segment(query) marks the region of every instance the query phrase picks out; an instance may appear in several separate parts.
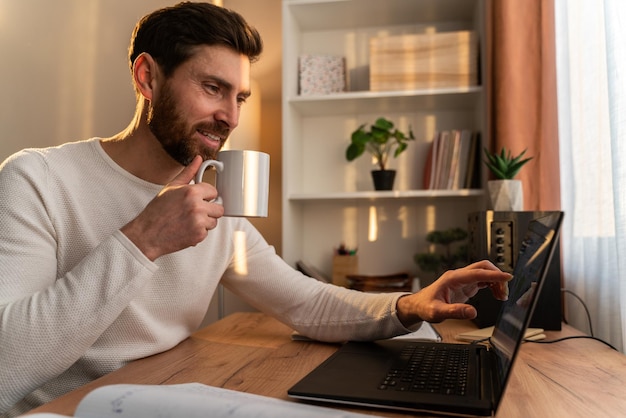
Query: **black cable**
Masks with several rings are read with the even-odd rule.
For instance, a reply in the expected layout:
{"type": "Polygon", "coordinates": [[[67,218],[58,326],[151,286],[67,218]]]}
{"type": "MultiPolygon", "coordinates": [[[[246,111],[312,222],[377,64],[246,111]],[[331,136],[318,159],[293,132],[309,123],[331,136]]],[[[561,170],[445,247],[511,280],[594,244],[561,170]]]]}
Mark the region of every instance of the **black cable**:
{"type": "Polygon", "coordinates": [[[591,336],[583,335],[577,336],[570,336],[557,339],[553,340],[523,340],[529,343],[546,344],[550,344],[559,342],[572,339],[592,339],[600,342],[606,345],[616,351],[620,351],[609,343],[599,338],[591,336]]]}
{"type": "Polygon", "coordinates": [[[560,290],[565,293],[567,293],[573,296],[580,301],[585,311],[587,316],[590,333],[590,334],[593,338],[594,335],[590,313],[586,305],[582,299],[577,295],[573,292],[567,289],[563,288],[560,290]]]}
{"type": "MultiPolygon", "coordinates": [[[[606,345],[615,351],[619,351],[616,347],[605,341],[601,339],[594,336],[593,331],[591,317],[590,313],[584,301],[577,295],[573,292],[567,289],[563,288],[561,290],[562,292],[570,294],[580,301],[585,311],[587,316],[590,333],[592,335],[588,335],[572,336],[564,337],[553,340],[540,340],[524,339],[523,342],[531,343],[544,344],[550,344],[572,339],[592,339],[602,343],[606,345]]],[[[480,343],[487,341],[492,345],[491,340],[491,336],[483,339],[471,341],[471,344],[475,344],[480,343]]]]}
{"type": "MultiPolygon", "coordinates": [[[[577,336],[572,336],[564,337],[553,340],[543,340],[523,339],[524,344],[525,343],[550,344],[572,339],[592,339],[602,343],[606,345],[615,351],[619,351],[618,349],[609,343],[599,338],[593,336],[583,335],[579,335],[577,336]]],[[[492,347],[491,337],[487,337],[479,340],[475,340],[470,342],[470,344],[478,344],[487,341],[492,347]]]]}
{"type": "Polygon", "coordinates": [[[592,339],[600,342],[606,345],[616,351],[620,351],[608,342],[594,336],[592,322],[590,313],[584,301],[576,294],[570,290],[563,288],[560,290],[564,293],[570,294],[575,297],[582,305],[586,313],[590,334],[589,336],[575,336],[565,337],[553,340],[538,340],[534,341],[530,340],[525,340],[525,342],[531,342],[541,344],[549,344],[567,340],[570,339],[576,339],[581,338],[592,339]]]}

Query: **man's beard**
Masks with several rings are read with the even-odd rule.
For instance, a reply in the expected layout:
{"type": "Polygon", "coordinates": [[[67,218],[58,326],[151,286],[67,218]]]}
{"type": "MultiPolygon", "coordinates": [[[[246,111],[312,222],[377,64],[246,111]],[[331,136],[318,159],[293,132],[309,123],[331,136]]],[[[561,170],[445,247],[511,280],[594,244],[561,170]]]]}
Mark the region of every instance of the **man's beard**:
{"type": "Polygon", "coordinates": [[[163,87],[160,99],[150,104],[147,117],[147,123],[151,131],[166,152],[175,160],[186,167],[196,155],[201,155],[203,160],[216,159],[218,150],[222,148],[229,130],[214,123],[190,128],[178,111],[177,104],[167,83],[163,87]],[[219,134],[222,138],[220,146],[217,150],[205,146],[191,138],[199,130],[219,134]]]}

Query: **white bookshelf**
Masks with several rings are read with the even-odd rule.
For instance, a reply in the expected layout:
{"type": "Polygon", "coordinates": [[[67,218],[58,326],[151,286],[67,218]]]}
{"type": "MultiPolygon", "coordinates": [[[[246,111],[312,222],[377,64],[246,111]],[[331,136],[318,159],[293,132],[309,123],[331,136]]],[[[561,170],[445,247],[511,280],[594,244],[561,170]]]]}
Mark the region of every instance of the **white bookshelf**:
{"type": "Polygon", "coordinates": [[[430,142],[436,131],[456,128],[480,131],[484,141],[485,132],[484,92],[482,86],[439,89],[373,92],[369,90],[368,70],[369,60],[369,39],[374,36],[475,29],[482,39],[482,0],[283,0],[283,127],[282,138],[283,160],[283,258],[293,266],[298,259],[305,260],[330,276],[333,249],[342,243],[358,247],[360,273],[366,274],[384,274],[402,271],[417,272],[412,254],[426,250],[425,235],[431,230],[456,226],[467,227],[467,213],[485,209],[484,190],[422,190],[423,170],[430,142]],[[393,191],[374,191],[369,170],[374,168],[366,155],[350,163],[344,159],[351,132],[362,123],[371,123],[379,116],[389,117],[404,132],[411,126],[417,138],[399,158],[390,160],[390,168],[398,170],[393,191]],[[331,54],[345,57],[348,77],[348,91],[326,95],[298,96],[298,57],[303,54],[331,54]]]}

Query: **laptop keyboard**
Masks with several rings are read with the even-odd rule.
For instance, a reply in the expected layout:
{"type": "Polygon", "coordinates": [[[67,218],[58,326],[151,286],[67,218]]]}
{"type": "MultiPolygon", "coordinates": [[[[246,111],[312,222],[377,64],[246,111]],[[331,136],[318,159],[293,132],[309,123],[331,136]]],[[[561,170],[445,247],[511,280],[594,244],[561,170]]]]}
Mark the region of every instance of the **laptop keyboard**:
{"type": "Polygon", "coordinates": [[[453,347],[412,344],[403,349],[400,355],[400,361],[390,368],[383,382],[379,385],[379,389],[384,390],[411,391],[462,396],[466,394],[468,377],[469,349],[465,347],[453,347]]]}

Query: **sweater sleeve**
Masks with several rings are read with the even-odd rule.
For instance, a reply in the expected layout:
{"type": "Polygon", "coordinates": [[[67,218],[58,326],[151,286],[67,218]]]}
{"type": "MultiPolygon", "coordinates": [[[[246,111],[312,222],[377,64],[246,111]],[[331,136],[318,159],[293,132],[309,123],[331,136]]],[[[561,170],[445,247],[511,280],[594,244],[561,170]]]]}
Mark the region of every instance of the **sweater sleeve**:
{"type": "Polygon", "coordinates": [[[43,383],[60,374],[78,360],[119,315],[152,275],[157,267],[139,253],[121,232],[116,232],[103,241],[62,277],[58,277],[56,232],[52,225],[53,209],[47,206],[46,198],[45,167],[35,158],[27,159],[28,164],[14,164],[11,158],[0,167],[0,189],[3,193],[0,204],[0,310],[0,412],[4,411],[43,383]]]}
{"type": "Polygon", "coordinates": [[[387,338],[412,331],[403,326],[397,316],[396,305],[398,298],[405,293],[371,294],[348,289],[318,281],[302,274],[284,262],[250,224],[245,228],[248,246],[246,257],[246,268],[241,271],[231,267],[226,273],[223,279],[224,286],[256,308],[275,317],[308,337],[322,341],[335,342],[351,340],[371,340],[387,338]]]}

